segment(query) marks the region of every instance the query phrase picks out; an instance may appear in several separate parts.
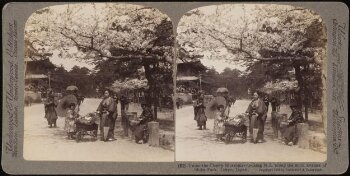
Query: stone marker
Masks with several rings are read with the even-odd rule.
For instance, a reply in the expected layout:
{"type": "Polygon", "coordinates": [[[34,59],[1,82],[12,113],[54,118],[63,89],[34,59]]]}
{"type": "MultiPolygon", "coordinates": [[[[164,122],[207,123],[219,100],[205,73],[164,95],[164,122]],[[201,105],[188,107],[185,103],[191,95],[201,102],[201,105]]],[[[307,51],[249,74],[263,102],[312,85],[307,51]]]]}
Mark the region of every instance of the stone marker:
{"type": "Polygon", "coordinates": [[[126,128],[128,137],[132,139],[135,139],[134,130],[135,126],[131,126],[130,123],[132,121],[138,120],[137,119],[137,112],[128,112],[127,114],[126,112],[126,117],[128,122],[125,126],[126,128]]]}
{"type": "Polygon", "coordinates": [[[150,146],[158,147],[159,145],[159,123],[154,121],[148,123],[149,138],[148,142],[150,146]]]}
{"type": "Polygon", "coordinates": [[[306,123],[298,123],[297,126],[297,133],[299,138],[298,139],[298,144],[299,148],[308,149],[309,147],[309,125],[306,123]]]}

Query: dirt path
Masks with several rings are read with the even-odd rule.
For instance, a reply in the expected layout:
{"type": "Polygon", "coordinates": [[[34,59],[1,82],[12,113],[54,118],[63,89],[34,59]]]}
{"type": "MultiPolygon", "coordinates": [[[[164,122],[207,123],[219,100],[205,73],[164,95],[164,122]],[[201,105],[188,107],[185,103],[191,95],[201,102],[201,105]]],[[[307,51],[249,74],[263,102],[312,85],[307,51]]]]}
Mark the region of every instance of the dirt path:
{"type": "MultiPolygon", "coordinates": [[[[117,135],[121,133],[120,122],[117,121],[116,133],[117,141],[109,142],[95,141],[89,140],[88,135],[84,142],[77,143],[73,140],[67,140],[65,131],[64,130],[64,118],[60,116],[57,122],[58,128],[48,128],[46,119],[44,117],[44,106],[41,104],[37,104],[29,107],[25,107],[24,126],[24,158],[28,160],[46,160],[69,161],[118,161],[141,162],[145,161],[150,162],[161,162],[174,161],[174,152],[156,147],[151,147],[146,144],[136,144],[128,138],[122,138],[117,135]]],[[[80,114],[83,115],[90,112],[94,112],[100,100],[98,99],[85,99],[82,105],[81,104],[80,114]]]]}
{"type": "MultiPolygon", "coordinates": [[[[207,122],[207,130],[197,130],[196,123],[193,119],[193,106],[186,106],[176,111],[176,140],[175,159],[178,161],[224,161],[247,162],[263,162],[261,161],[272,162],[321,162],[326,160],[326,154],[324,154],[307,149],[302,149],[295,146],[289,146],[283,145],[276,141],[273,141],[271,135],[272,131],[269,117],[265,126],[266,143],[254,144],[248,142],[243,144],[239,143],[227,144],[217,141],[213,132],[213,119],[209,119],[207,122]]],[[[246,100],[237,100],[237,101],[231,110],[232,115],[244,112],[250,101],[246,100]]]]}

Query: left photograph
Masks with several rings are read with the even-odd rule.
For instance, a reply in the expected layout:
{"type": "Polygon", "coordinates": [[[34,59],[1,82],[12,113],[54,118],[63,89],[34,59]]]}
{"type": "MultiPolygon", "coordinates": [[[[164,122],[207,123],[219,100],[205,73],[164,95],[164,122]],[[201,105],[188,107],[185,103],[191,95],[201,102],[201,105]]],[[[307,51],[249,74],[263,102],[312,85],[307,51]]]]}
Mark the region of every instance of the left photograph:
{"type": "Polygon", "coordinates": [[[51,6],[35,11],[26,22],[25,31],[25,77],[24,136],[23,157],[27,160],[72,161],[104,161],[127,162],[174,162],[175,128],[173,108],[174,92],[173,88],[174,44],[173,25],[169,17],[155,8],[128,4],[106,3],[80,3],[51,6]]]}

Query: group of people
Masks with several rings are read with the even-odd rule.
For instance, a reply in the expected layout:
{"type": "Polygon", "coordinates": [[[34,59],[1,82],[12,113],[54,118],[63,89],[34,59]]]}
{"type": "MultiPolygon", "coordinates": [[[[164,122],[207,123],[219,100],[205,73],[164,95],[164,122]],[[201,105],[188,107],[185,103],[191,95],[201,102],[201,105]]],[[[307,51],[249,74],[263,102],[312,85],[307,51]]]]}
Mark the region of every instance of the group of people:
{"type": "Polygon", "coordinates": [[[253,99],[247,108],[246,113],[249,117],[250,124],[249,127],[249,133],[252,134],[254,133],[254,130],[257,131],[257,140],[259,144],[265,141],[263,133],[264,133],[265,124],[267,116],[269,101],[272,107],[271,115],[271,119],[274,130],[274,136],[277,137],[276,131],[279,130],[282,132],[283,141],[282,142],[287,145],[291,146],[296,144],[298,140],[297,128],[296,124],[305,122],[302,114],[301,109],[298,103],[294,101],[290,105],[292,112],[290,116],[287,120],[283,126],[279,123],[281,122],[278,116],[279,104],[277,98],[273,97],[270,100],[260,92],[255,92],[253,95],[253,99]],[[254,115],[257,118],[253,118],[254,115]]]}
{"type": "MultiPolygon", "coordinates": [[[[120,102],[121,110],[121,121],[124,132],[124,135],[128,136],[128,129],[130,126],[130,122],[127,116],[128,111],[129,107],[129,100],[127,96],[123,95],[119,97],[115,94],[113,95],[111,91],[107,90],[104,92],[104,96],[97,108],[96,113],[100,121],[99,125],[101,138],[101,141],[112,141],[116,140],[114,133],[116,120],[118,116],[118,107],[117,109],[118,102],[120,102]]],[[[135,127],[135,139],[136,143],[146,143],[148,139],[147,123],[153,120],[153,114],[151,109],[145,101],[141,101],[142,112],[138,119],[138,122],[135,127]]],[[[77,119],[81,117],[79,114],[79,107],[83,100],[78,97],[76,102],[70,102],[67,106],[67,111],[65,119],[65,126],[64,128],[67,133],[68,139],[73,139],[76,132],[76,125],[77,119]]],[[[47,101],[45,103],[45,117],[47,120],[50,128],[57,127],[57,115],[56,108],[58,104],[56,100],[55,102],[53,91],[49,89],[47,101]]],[[[96,132],[98,128],[96,124],[96,132]]]]}
{"type": "MultiPolygon", "coordinates": [[[[207,127],[206,126],[207,117],[206,112],[205,113],[206,108],[204,100],[205,97],[203,92],[200,91],[197,96],[197,100],[193,102],[194,112],[194,119],[197,123],[198,129],[200,130],[204,129],[204,131],[207,127]]],[[[222,107],[228,107],[224,109],[228,111],[227,112],[226,114],[228,114],[230,110],[230,107],[235,103],[236,99],[232,97],[229,97],[228,94],[221,95],[225,98],[226,104],[226,105],[222,107]]],[[[216,122],[215,120],[214,128],[217,127],[216,122]]],[[[218,109],[222,106],[217,106],[218,110],[220,111],[220,109],[218,109]]]]}
{"type": "MultiPolygon", "coordinates": [[[[105,135],[107,136],[107,141],[111,141],[116,140],[114,134],[115,125],[118,114],[117,108],[118,100],[120,101],[121,109],[121,123],[124,131],[124,135],[128,137],[128,127],[129,129],[131,124],[129,120],[127,114],[129,107],[129,100],[127,96],[121,94],[120,98],[115,94],[112,98],[110,90],[106,90],[104,93],[104,97],[98,107],[96,112],[100,117],[100,126],[101,140],[104,140],[103,137],[105,135]],[[102,130],[107,127],[109,129],[107,134],[104,134],[104,130],[102,130]]],[[[146,102],[145,100],[141,100],[140,103],[142,108],[142,112],[137,121],[134,128],[135,142],[140,144],[148,142],[148,130],[147,123],[153,120],[153,114],[150,106],[146,102]]]]}
{"type": "MultiPolygon", "coordinates": [[[[283,123],[286,125],[281,125],[280,117],[278,112],[280,104],[277,98],[273,97],[269,98],[261,92],[258,91],[253,94],[253,98],[251,102],[243,115],[248,118],[249,123],[248,128],[250,141],[253,142],[261,143],[265,142],[264,136],[265,122],[266,122],[269,104],[272,106],[271,117],[275,138],[277,135],[276,131],[280,130],[282,134],[283,139],[283,143],[289,145],[296,145],[298,138],[296,124],[304,122],[303,115],[297,102],[292,102],[290,105],[292,112],[290,116],[286,122],[283,123]]],[[[224,140],[223,138],[225,134],[225,124],[227,121],[230,111],[231,107],[235,102],[236,100],[224,95],[226,102],[225,106],[222,104],[217,106],[217,113],[215,114],[214,125],[214,132],[218,140],[224,140]]],[[[206,124],[207,118],[205,111],[206,108],[204,104],[204,95],[200,95],[197,100],[194,104],[194,112],[195,116],[194,118],[197,122],[198,129],[201,130],[207,128],[206,124]]]]}

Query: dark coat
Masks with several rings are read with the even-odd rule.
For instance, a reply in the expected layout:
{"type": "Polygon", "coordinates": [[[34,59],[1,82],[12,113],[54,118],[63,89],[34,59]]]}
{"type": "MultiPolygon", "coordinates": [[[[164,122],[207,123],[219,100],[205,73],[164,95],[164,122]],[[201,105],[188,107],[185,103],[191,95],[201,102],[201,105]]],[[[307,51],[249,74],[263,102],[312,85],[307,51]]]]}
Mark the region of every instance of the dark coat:
{"type": "Polygon", "coordinates": [[[259,98],[259,99],[251,102],[248,107],[246,111],[247,113],[252,114],[254,112],[258,114],[259,116],[263,116],[265,113],[265,116],[267,112],[267,108],[264,102],[259,98]],[[256,104],[256,105],[255,107],[255,102],[256,104]],[[254,101],[258,101],[256,102],[254,101]]]}
{"type": "Polygon", "coordinates": [[[139,118],[140,122],[140,124],[146,124],[151,121],[153,120],[153,114],[151,108],[147,107],[142,111],[142,112],[139,118]]]}
{"type": "Polygon", "coordinates": [[[55,108],[57,107],[57,103],[54,99],[53,97],[49,97],[47,101],[45,103],[45,117],[47,120],[49,125],[51,124],[55,124],[55,123],[57,119],[57,115],[56,110],[55,108]]]}
{"type": "Polygon", "coordinates": [[[292,126],[298,123],[303,123],[304,121],[303,115],[301,111],[300,110],[296,110],[295,112],[294,110],[288,119],[289,123],[289,124],[287,125],[292,126]]]}
{"type": "Polygon", "coordinates": [[[101,116],[100,123],[101,128],[107,126],[111,126],[113,122],[114,117],[114,113],[117,109],[115,101],[112,97],[107,97],[109,98],[104,98],[99,105],[97,109],[97,111],[99,111],[101,112],[101,116]],[[108,111],[108,115],[106,119],[105,117],[106,117],[103,113],[106,111],[108,111]]]}
{"type": "Polygon", "coordinates": [[[196,113],[195,120],[201,122],[207,121],[207,118],[205,112],[205,110],[206,106],[205,108],[204,103],[199,101],[196,105],[195,110],[196,108],[196,113]]]}
{"type": "Polygon", "coordinates": [[[111,114],[112,114],[116,111],[117,107],[116,109],[116,103],[114,99],[110,97],[106,98],[104,98],[99,105],[97,109],[97,111],[102,111],[100,112],[107,111],[111,114]]]}

